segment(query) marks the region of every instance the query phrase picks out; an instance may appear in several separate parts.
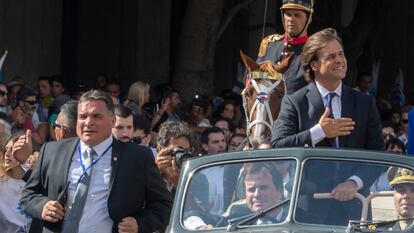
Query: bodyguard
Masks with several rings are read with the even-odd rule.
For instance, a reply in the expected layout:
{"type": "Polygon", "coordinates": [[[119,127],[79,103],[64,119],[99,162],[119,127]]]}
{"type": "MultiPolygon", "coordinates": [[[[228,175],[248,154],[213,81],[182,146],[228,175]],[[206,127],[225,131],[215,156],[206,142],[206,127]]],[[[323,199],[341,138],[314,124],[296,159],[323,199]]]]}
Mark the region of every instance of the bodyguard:
{"type": "Polygon", "coordinates": [[[95,232],[100,233],[119,232],[153,232],[164,228],[168,222],[172,201],[156,166],[151,152],[148,148],[129,143],[118,141],[111,136],[111,130],[115,122],[113,101],[105,92],[94,90],[83,93],[79,101],[76,131],[79,138],[73,138],[47,143],[42,147],[37,164],[22,194],[21,205],[23,209],[34,218],[42,220],[44,224],[42,232],[95,232]]]}

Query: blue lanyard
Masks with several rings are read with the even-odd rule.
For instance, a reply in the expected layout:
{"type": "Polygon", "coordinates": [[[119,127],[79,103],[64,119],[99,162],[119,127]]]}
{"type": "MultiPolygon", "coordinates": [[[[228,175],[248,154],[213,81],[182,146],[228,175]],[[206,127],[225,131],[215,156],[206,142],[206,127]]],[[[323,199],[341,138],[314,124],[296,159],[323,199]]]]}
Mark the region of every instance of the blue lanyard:
{"type": "Polygon", "coordinates": [[[78,178],[77,185],[83,177],[84,177],[86,173],[87,175],[87,171],[93,167],[104,155],[106,153],[107,153],[112,146],[112,144],[107,148],[105,150],[96,160],[92,161],[92,162],[86,169],[85,166],[83,163],[83,160],[80,146],[80,142],[78,145],[78,154],[80,161],[80,162],[83,172],[79,179],[78,178]]]}

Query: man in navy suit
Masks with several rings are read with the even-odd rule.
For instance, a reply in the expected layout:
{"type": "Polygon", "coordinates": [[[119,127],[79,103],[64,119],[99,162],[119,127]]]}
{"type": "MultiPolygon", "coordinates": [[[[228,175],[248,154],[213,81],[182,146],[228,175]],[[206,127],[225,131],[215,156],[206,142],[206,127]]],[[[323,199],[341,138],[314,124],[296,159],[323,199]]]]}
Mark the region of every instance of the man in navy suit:
{"type": "Polygon", "coordinates": [[[36,166],[23,191],[21,202],[22,209],[36,219],[43,221],[43,227],[42,232],[107,232],[150,233],[163,229],[168,222],[172,201],[158,170],[155,165],[153,155],[149,149],[129,142],[125,143],[114,139],[111,134],[111,130],[115,123],[114,106],[110,96],[102,91],[92,90],[83,94],[79,100],[76,131],[79,138],[71,138],[45,144],[40,151],[36,166]],[[81,198],[79,193],[84,193],[83,204],[79,206],[81,198]],[[86,187],[86,192],[81,192],[79,187],[86,187]],[[81,183],[85,177],[89,177],[88,182],[81,183]]]}
{"type": "MultiPolygon", "coordinates": [[[[272,130],[272,147],[305,146],[370,149],[375,150],[384,150],[384,143],[381,132],[381,124],[378,112],[371,96],[360,93],[345,85],[342,81],[345,77],[347,69],[347,62],[340,39],[337,35],[335,30],[328,28],[316,33],[309,38],[304,47],[301,61],[305,76],[312,81],[305,87],[290,95],[285,96],[282,102],[281,110],[272,130]]],[[[340,170],[340,176],[345,178],[332,184],[331,195],[338,203],[352,200],[357,192],[364,194],[368,193],[371,184],[379,174],[381,170],[362,171],[360,166],[349,167],[334,169],[319,167],[308,169],[310,178],[316,186],[328,178],[336,176],[340,170]]],[[[354,214],[349,214],[343,219],[355,219],[355,211],[350,211],[354,214]]],[[[309,207],[311,210],[314,203],[317,209],[317,200],[312,200],[309,207]]],[[[329,209],[336,209],[331,205],[329,209]]],[[[325,218],[320,221],[325,222],[325,218]]]]}

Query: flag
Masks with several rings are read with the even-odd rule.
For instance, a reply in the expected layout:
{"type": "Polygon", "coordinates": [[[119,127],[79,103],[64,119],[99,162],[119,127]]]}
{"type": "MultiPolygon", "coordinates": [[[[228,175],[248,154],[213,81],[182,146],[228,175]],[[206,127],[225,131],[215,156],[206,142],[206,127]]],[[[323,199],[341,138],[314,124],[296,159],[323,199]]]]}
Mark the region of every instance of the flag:
{"type": "Polygon", "coordinates": [[[394,85],[393,89],[391,91],[390,95],[391,103],[393,107],[402,108],[405,104],[404,84],[404,79],[402,70],[400,68],[397,74],[394,85]]]}
{"type": "Polygon", "coordinates": [[[372,77],[372,81],[371,86],[369,92],[372,97],[376,98],[377,89],[378,85],[379,69],[380,69],[381,61],[379,58],[377,61],[373,63],[372,68],[371,75],[372,77]]]}
{"type": "Polygon", "coordinates": [[[407,150],[407,154],[413,156],[414,156],[414,109],[412,109],[408,114],[408,135],[407,150]]]}
{"type": "Polygon", "coordinates": [[[243,90],[245,86],[244,81],[245,77],[245,73],[243,69],[241,64],[239,63],[238,62],[237,69],[237,81],[236,79],[233,85],[232,91],[235,93],[240,94],[242,90],[243,90]]]}
{"type": "Polygon", "coordinates": [[[4,62],[7,56],[8,52],[6,49],[3,55],[0,59],[0,82],[3,82],[4,81],[3,74],[2,70],[4,62]]]}

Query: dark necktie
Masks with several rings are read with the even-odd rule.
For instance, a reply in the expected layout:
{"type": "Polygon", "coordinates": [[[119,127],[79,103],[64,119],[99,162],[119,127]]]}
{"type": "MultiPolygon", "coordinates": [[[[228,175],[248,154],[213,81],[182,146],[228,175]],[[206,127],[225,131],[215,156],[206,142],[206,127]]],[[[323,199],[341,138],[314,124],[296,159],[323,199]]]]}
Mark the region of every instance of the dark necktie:
{"type": "Polygon", "coordinates": [[[84,160],[83,164],[85,169],[90,168],[85,172],[83,173],[82,177],[79,181],[73,200],[69,205],[68,211],[65,216],[63,229],[62,233],[78,233],[80,219],[82,215],[85,203],[88,195],[88,191],[92,173],[92,168],[93,167],[89,168],[92,163],[96,153],[92,148],[88,148],[84,153],[84,160]]]}
{"type": "MultiPolygon", "coordinates": [[[[329,92],[325,97],[326,97],[326,103],[327,103],[326,107],[328,107],[330,111],[329,117],[332,119],[334,119],[334,117],[332,107],[332,100],[337,94],[333,92],[329,92]]],[[[330,139],[332,147],[337,148],[339,147],[338,143],[338,139],[337,137],[335,138],[330,139]]]]}

